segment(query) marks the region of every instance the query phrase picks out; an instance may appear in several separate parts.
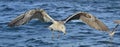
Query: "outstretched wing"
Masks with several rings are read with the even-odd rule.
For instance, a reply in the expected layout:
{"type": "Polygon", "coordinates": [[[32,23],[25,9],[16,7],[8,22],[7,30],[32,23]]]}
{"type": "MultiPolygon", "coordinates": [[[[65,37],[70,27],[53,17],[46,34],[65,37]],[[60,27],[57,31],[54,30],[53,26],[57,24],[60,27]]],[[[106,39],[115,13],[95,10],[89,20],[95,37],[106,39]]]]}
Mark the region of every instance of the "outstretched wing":
{"type": "Polygon", "coordinates": [[[120,24],[120,20],[115,20],[114,22],[118,24],[120,24]]]}
{"type": "Polygon", "coordinates": [[[54,19],[53,19],[42,9],[32,9],[34,10],[30,10],[23,14],[22,14],[10,22],[10,23],[7,25],[11,27],[16,26],[22,25],[28,22],[33,19],[39,19],[40,21],[47,22],[54,21],[54,19]]]}
{"type": "Polygon", "coordinates": [[[102,22],[98,19],[92,15],[84,12],[80,12],[73,14],[73,15],[66,18],[64,22],[65,23],[66,23],[72,20],[81,20],[88,25],[93,28],[98,29],[96,30],[108,31],[109,30],[107,26],[102,22]]]}

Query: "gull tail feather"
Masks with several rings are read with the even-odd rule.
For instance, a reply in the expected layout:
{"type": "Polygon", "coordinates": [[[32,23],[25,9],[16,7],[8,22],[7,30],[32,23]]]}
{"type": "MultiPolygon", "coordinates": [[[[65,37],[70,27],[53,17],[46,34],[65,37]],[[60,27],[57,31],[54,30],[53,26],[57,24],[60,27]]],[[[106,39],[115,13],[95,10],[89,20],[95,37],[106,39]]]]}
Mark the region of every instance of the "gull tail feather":
{"type": "Polygon", "coordinates": [[[109,35],[112,39],[113,35],[114,37],[115,31],[111,32],[110,31],[109,35]]]}

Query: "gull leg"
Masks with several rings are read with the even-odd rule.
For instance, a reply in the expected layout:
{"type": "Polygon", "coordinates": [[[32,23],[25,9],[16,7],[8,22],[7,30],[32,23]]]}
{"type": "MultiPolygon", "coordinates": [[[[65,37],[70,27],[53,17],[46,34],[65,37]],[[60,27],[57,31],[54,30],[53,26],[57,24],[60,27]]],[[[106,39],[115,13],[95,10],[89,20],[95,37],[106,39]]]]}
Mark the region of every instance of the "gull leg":
{"type": "Polygon", "coordinates": [[[57,39],[59,39],[60,35],[58,31],[58,34],[57,39]]]}
{"type": "Polygon", "coordinates": [[[54,38],[54,31],[52,31],[52,41],[54,38]]]}

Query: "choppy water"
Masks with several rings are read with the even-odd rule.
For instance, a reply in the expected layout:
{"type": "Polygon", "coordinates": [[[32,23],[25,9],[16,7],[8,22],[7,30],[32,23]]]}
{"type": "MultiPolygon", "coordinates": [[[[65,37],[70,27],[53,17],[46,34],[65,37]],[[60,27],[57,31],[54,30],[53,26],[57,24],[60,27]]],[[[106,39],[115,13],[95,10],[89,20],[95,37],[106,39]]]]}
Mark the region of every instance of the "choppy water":
{"type": "MultiPolygon", "coordinates": [[[[21,0],[0,0],[0,47],[120,47],[120,28],[117,30],[113,40],[110,40],[108,35],[107,33],[95,30],[87,25],[84,25],[86,24],[80,22],[72,21],[66,24],[67,30],[67,35],[62,35],[64,34],[60,33],[61,37],[59,39],[55,38],[53,41],[51,38],[52,34],[47,27],[52,23],[42,23],[36,20],[33,20],[26,24],[25,25],[13,28],[11,28],[7,27],[8,22],[9,22],[15,18],[17,16],[22,13],[31,9],[38,8],[42,8],[46,10],[49,15],[55,19],[56,19],[60,20],[65,18],[70,15],[71,15],[76,12],[81,11],[90,13],[94,15],[104,22],[111,30],[116,24],[115,24],[111,21],[115,20],[120,19],[120,0],[83,0],[65,0],[67,1],[61,0],[36,0],[38,1],[32,0],[25,0],[27,1],[21,0]]],[[[57,31],[55,34],[57,35],[57,31]]]]}

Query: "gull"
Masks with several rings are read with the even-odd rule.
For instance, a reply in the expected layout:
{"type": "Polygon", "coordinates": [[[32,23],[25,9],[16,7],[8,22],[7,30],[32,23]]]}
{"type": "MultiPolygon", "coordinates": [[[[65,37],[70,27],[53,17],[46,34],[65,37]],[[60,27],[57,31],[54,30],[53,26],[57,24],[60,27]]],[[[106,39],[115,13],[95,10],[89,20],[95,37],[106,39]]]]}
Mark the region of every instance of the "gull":
{"type": "Polygon", "coordinates": [[[117,24],[113,30],[114,32],[119,25],[120,23],[120,20],[116,20],[113,22],[117,24]]]}
{"type": "MultiPolygon", "coordinates": [[[[66,34],[66,30],[65,23],[66,23],[72,20],[82,20],[84,23],[97,30],[106,31],[108,31],[111,35],[112,33],[113,32],[109,32],[109,30],[107,26],[97,18],[91,14],[84,12],[78,12],[70,16],[69,16],[66,18],[62,20],[55,20],[48,15],[44,9],[34,9],[30,10],[22,14],[10,22],[9,22],[8,26],[13,27],[22,25],[28,22],[33,19],[37,19],[42,22],[52,22],[52,24],[47,28],[50,29],[52,32],[52,39],[54,36],[54,31],[64,32],[62,33],[66,34]]],[[[59,33],[58,36],[59,38],[59,33]]]]}
{"type": "Polygon", "coordinates": [[[117,24],[113,30],[114,32],[119,25],[120,23],[120,20],[116,20],[113,22],[117,24]]]}
{"type": "Polygon", "coordinates": [[[120,23],[120,20],[116,20],[113,22],[117,24],[113,29],[111,33],[112,34],[109,34],[111,38],[112,38],[115,33],[116,30],[120,23]]]}
{"type": "Polygon", "coordinates": [[[118,24],[119,25],[120,24],[120,20],[115,20],[114,22],[118,24]]]}

